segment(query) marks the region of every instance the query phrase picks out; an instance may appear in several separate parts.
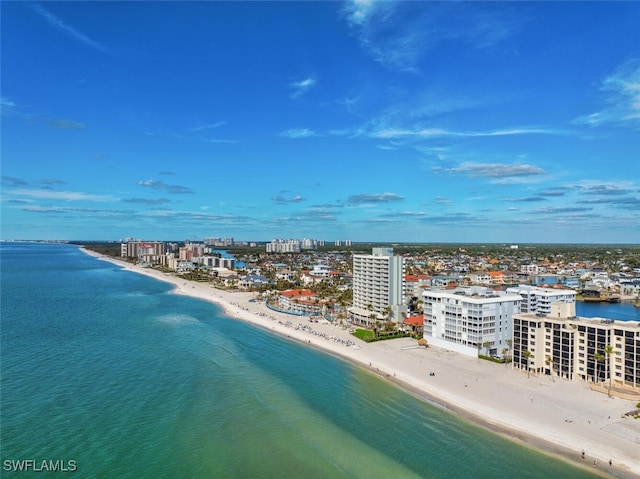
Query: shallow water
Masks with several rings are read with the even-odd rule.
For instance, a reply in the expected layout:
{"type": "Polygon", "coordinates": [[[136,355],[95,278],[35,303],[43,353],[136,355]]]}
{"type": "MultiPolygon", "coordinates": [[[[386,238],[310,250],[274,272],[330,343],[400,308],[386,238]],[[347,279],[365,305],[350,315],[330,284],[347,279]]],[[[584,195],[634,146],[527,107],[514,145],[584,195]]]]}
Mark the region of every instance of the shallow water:
{"type": "MultiPolygon", "coordinates": [[[[229,319],[213,304],[169,293],[170,285],[119,268],[86,255],[73,246],[61,245],[3,243],[0,247],[2,267],[2,399],[1,461],[26,459],[76,461],[76,477],[223,478],[235,477],[374,478],[509,478],[594,477],[588,472],[507,440],[422,401],[362,369],[240,321],[229,319]]],[[[17,475],[3,470],[3,478],[17,475]]]]}

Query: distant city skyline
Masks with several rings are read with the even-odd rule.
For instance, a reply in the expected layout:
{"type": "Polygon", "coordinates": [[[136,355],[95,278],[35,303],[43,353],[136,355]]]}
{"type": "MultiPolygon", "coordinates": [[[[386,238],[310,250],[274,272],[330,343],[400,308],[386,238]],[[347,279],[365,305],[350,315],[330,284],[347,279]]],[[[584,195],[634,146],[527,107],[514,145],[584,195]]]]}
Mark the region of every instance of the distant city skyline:
{"type": "Polygon", "coordinates": [[[128,237],[163,240],[217,236],[252,241],[293,238],[389,243],[640,243],[640,2],[374,2],[1,2],[2,140],[1,238],[115,240],[128,237]]]}

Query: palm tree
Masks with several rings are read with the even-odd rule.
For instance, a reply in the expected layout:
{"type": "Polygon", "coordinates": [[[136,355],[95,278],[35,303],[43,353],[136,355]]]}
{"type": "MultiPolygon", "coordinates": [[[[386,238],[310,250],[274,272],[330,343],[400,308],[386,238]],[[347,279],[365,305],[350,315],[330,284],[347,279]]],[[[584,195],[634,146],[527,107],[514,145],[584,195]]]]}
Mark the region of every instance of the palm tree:
{"type": "Polygon", "coordinates": [[[523,353],[524,358],[526,359],[527,371],[528,379],[530,376],[530,369],[529,365],[530,359],[533,355],[529,350],[525,350],[523,353]]]}
{"type": "MultiPolygon", "coordinates": [[[[377,339],[378,337],[378,333],[380,325],[380,322],[376,320],[375,320],[373,329],[375,338],[377,339]]],[[[372,322],[375,318],[375,314],[374,316],[372,313],[372,322]]]]}
{"type": "Polygon", "coordinates": [[[486,355],[488,356],[490,345],[491,347],[492,343],[491,341],[486,341],[482,343],[482,344],[485,349],[486,355]]]}
{"type": "Polygon", "coordinates": [[[506,347],[501,350],[504,361],[505,366],[506,368],[507,360],[507,355],[509,351],[509,348],[506,347]]]}
{"type": "Polygon", "coordinates": [[[553,369],[552,364],[553,366],[553,358],[552,360],[551,356],[547,355],[545,359],[545,363],[549,369],[550,371],[551,377],[553,382],[555,382],[555,380],[553,376],[553,369]]]}
{"type": "Polygon", "coordinates": [[[605,356],[602,354],[596,352],[593,357],[595,362],[595,369],[594,382],[599,383],[598,364],[605,361],[605,356]]]}
{"type": "Polygon", "coordinates": [[[608,393],[609,399],[611,396],[612,378],[610,360],[610,355],[615,352],[613,346],[609,343],[603,350],[603,352],[607,360],[607,364],[609,379],[609,388],[608,393]]]}

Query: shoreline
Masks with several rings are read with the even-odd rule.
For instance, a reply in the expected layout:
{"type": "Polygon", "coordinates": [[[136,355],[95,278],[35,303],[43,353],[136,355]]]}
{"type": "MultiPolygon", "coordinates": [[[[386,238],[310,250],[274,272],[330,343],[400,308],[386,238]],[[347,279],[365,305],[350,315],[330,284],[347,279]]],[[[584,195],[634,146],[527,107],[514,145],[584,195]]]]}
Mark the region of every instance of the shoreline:
{"type": "Polygon", "coordinates": [[[366,344],[338,326],[325,321],[310,323],[306,317],[293,316],[267,309],[263,302],[252,302],[253,293],[220,291],[209,284],[187,281],[173,274],[140,267],[116,258],[108,257],[81,247],[82,252],[130,271],[172,284],[172,292],[215,303],[224,311],[225,316],[251,323],[263,329],[330,354],[380,376],[414,396],[510,440],[605,477],[640,478],[640,421],[622,415],[636,408],[633,401],[609,398],[604,394],[591,391],[588,384],[547,377],[528,376],[503,365],[467,357],[438,347],[418,348],[415,340],[404,338],[366,344]],[[582,450],[586,458],[581,459],[582,450]]]}

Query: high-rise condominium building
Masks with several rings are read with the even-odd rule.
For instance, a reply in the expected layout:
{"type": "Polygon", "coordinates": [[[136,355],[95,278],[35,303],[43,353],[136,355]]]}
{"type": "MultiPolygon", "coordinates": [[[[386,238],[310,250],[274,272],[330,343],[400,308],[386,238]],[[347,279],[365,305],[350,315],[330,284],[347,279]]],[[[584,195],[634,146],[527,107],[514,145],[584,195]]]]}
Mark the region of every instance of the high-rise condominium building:
{"type": "Polygon", "coordinates": [[[351,320],[358,324],[371,325],[377,321],[391,320],[396,322],[402,320],[407,308],[403,302],[403,292],[404,262],[402,256],[393,256],[393,248],[373,248],[371,255],[353,255],[353,306],[349,309],[351,320]]]}
{"type": "Polygon", "coordinates": [[[423,293],[424,327],[424,338],[431,344],[472,356],[479,354],[492,355],[501,355],[504,349],[508,349],[512,334],[512,316],[517,313],[521,296],[499,292],[481,287],[471,287],[452,291],[442,290],[428,290],[423,293]]]}
{"type": "Polygon", "coordinates": [[[157,241],[130,241],[121,244],[121,257],[130,258],[134,258],[141,262],[151,264],[160,264],[165,262],[165,243],[157,241]]]}
{"type": "Polygon", "coordinates": [[[513,353],[513,367],[535,375],[544,374],[571,380],[590,382],[600,384],[602,388],[607,388],[610,380],[612,386],[622,391],[627,390],[640,391],[640,323],[636,321],[619,321],[597,318],[583,318],[575,316],[575,304],[559,302],[553,304],[551,315],[544,317],[534,314],[514,314],[513,353]]]}
{"type": "Polygon", "coordinates": [[[273,239],[271,242],[266,244],[266,253],[299,253],[301,250],[301,241],[296,239],[290,239],[286,240],[282,239],[273,239]]]}

